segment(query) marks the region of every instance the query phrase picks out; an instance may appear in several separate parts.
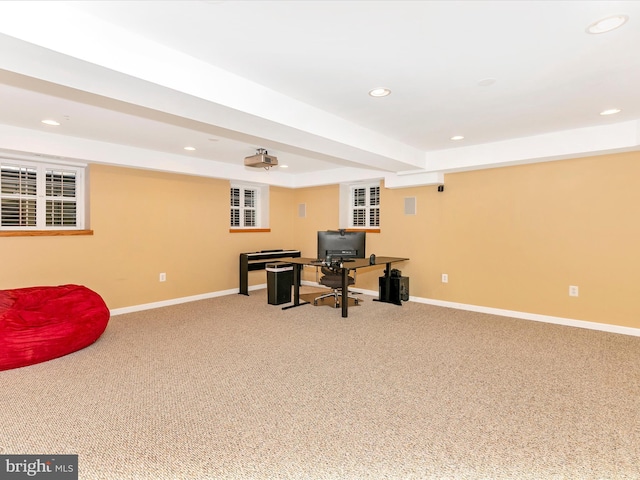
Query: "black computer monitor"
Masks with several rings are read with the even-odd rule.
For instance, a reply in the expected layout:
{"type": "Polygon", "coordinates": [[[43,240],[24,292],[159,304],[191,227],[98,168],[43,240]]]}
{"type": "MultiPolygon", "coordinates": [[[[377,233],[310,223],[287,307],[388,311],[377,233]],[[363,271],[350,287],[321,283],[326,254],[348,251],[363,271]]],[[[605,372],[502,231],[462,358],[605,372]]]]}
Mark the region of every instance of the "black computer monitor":
{"type": "Polygon", "coordinates": [[[366,236],[366,232],[362,231],[328,230],[330,231],[317,231],[317,258],[323,260],[330,259],[365,258],[366,236]]]}

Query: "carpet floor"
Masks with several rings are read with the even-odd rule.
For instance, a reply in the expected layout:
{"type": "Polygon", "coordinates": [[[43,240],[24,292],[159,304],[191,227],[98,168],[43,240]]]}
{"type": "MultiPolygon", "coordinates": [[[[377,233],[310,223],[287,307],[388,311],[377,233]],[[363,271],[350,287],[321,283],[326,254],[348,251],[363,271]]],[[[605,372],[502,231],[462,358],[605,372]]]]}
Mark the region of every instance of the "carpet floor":
{"type": "Polygon", "coordinates": [[[0,454],[79,454],[79,478],[87,480],[188,479],[537,479],[640,479],[640,338],[406,302],[401,306],[375,302],[365,294],[346,319],[330,305],[306,305],[286,310],[268,303],[265,289],[246,295],[232,295],[112,317],[103,337],[87,349],[41,364],[0,372],[0,454]]]}

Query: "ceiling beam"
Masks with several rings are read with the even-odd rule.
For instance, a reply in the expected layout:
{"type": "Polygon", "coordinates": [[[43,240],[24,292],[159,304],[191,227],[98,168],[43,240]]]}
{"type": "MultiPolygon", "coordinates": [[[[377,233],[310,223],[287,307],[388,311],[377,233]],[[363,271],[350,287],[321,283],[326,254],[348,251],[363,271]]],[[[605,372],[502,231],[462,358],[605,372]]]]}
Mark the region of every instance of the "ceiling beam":
{"type": "Polygon", "coordinates": [[[116,100],[206,123],[234,132],[238,141],[244,136],[275,142],[360,164],[364,167],[394,172],[425,167],[424,152],[334,115],[271,90],[259,84],[139,36],[77,10],[68,4],[41,2],[36,10],[23,2],[0,2],[0,42],[5,45],[1,67],[7,70],[116,100]]]}

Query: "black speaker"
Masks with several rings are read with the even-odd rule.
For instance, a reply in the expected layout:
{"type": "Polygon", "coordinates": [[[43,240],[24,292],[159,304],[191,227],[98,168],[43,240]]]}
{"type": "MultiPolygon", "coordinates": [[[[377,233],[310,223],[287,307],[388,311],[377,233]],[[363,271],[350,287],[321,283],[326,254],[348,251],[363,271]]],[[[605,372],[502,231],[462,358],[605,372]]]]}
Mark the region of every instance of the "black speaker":
{"type": "Polygon", "coordinates": [[[402,301],[409,301],[409,277],[395,276],[388,277],[379,277],[379,301],[400,305],[402,301]],[[387,281],[388,283],[388,295],[387,292],[387,281]]]}
{"type": "MultiPolygon", "coordinates": [[[[405,301],[409,301],[409,277],[399,277],[396,279],[398,285],[397,287],[400,300],[405,301]]],[[[394,288],[393,283],[395,282],[392,279],[392,291],[394,288]]]]}

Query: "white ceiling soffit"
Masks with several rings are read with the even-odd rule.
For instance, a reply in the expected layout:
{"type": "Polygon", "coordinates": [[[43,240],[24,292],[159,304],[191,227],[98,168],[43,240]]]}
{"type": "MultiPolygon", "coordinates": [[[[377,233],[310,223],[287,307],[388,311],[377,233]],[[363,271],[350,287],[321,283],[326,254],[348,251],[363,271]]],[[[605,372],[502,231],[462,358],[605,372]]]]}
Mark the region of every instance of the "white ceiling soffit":
{"type": "Polygon", "coordinates": [[[448,2],[358,1],[332,2],[226,1],[18,2],[0,1],[0,94],[2,98],[0,134],[6,133],[0,148],[20,150],[36,145],[60,156],[201,175],[247,179],[291,187],[382,177],[389,188],[441,182],[445,172],[637,149],[640,143],[640,99],[635,90],[640,81],[640,58],[634,46],[640,44],[640,2],[448,2]],[[34,127],[24,110],[35,112],[48,102],[63,102],[70,120],[64,127],[65,146],[55,141],[61,133],[34,127]],[[265,171],[242,167],[243,157],[263,147],[291,169],[265,171]],[[626,13],[631,20],[617,32],[588,36],[583,29],[595,20],[614,13],[626,13]],[[388,85],[393,95],[383,99],[369,99],[367,90],[388,85]],[[186,154],[180,151],[182,141],[201,142],[195,153],[186,154]],[[616,116],[602,118],[597,112],[615,106],[624,110],[616,116]],[[452,143],[450,136],[464,133],[465,141],[452,143]]]}

